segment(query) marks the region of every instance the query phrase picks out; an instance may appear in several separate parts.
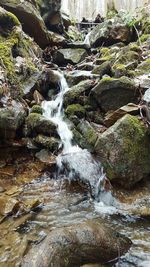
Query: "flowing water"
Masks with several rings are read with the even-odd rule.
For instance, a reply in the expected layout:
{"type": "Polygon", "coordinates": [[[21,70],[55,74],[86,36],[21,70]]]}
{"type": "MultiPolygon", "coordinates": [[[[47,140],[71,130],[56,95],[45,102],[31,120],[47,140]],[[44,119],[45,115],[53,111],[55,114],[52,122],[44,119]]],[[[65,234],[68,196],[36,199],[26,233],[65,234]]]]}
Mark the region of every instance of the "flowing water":
{"type": "MultiPolygon", "coordinates": [[[[57,177],[55,173],[47,172],[24,186],[22,191],[19,196],[20,201],[31,200],[37,199],[43,204],[29,213],[19,217],[10,216],[0,224],[0,267],[11,267],[19,266],[23,255],[28,252],[29,248],[34,244],[41,242],[49,232],[52,228],[53,229],[82,222],[91,219],[95,219],[131,238],[133,245],[127,254],[119,259],[118,264],[109,263],[109,266],[124,267],[145,267],[149,266],[150,258],[150,229],[148,220],[132,214],[132,210],[134,203],[127,205],[120,202],[113,197],[110,190],[105,191],[103,184],[105,177],[101,164],[95,160],[89,152],[73,144],[73,135],[64,119],[63,108],[63,96],[69,89],[63,75],[59,73],[60,81],[60,91],[53,101],[44,101],[42,105],[44,110],[44,116],[57,124],[59,133],[62,143],[62,151],[57,159],[58,168],[57,177]]],[[[150,186],[146,184],[145,189],[140,188],[140,194],[143,189],[142,197],[147,197],[150,186]]]]}

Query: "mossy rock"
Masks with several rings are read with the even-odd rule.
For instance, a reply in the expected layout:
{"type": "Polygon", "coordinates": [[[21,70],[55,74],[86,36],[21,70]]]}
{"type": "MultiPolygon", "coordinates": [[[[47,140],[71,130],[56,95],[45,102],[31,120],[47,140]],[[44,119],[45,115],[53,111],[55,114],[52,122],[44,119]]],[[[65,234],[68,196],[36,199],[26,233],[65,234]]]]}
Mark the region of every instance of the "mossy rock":
{"type": "Polygon", "coordinates": [[[69,105],[65,110],[65,114],[69,117],[76,115],[77,117],[81,118],[85,117],[85,108],[79,104],[71,104],[73,105],[69,105]]]}
{"type": "Polygon", "coordinates": [[[150,58],[147,59],[138,65],[136,70],[135,71],[136,76],[139,76],[145,74],[149,74],[150,70],[150,58]]]}
{"type": "Polygon", "coordinates": [[[52,137],[50,137],[42,135],[38,135],[38,136],[34,138],[35,143],[41,148],[46,148],[50,150],[51,152],[55,152],[58,151],[59,146],[60,144],[60,140],[56,138],[52,137]]]}
{"type": "Polygon", "coordinates": [[[145,42],[150,38],[150,34],[144,34],[140,36],[140,42],[144,43],[145,42]]]}
{"type": "Polygon", "coordinates": [[[28,117],[26,119],[26,127],[25,125],[26,131],[26,135],[29,136],[35,136],[39,134],[42,134],[46,136],[52,136],[56,137],[58,136],[57,131],[57,127],[52,121],[45,119],[45,117],[40,114],[36,113],[30,113],[28,117]]]}
{"type": "Polygon", "coordinates": [[[106,74],[109,75],[111,75],[111,65],[109,61],[105,61],[107,62],[103,62],[100,66],[97,66],[93,69],[92,74],[99,74],[100,78],[101,77],[106,74]]]}
{"type": "Polygon", "coordinates": [[[37,113],[42,115],[43,113],[43,108],[42,107],[38,105],[34,105],[31,110],[31,113],[37,113]]]}
{"type": "Polygon", "coordinates": [[[12,27],[19,26],[21,25],[17,17],[12,13],[7,11],[0,7],[0,22],[1,30],[1,34],[6,37],[12,30],[14,28],[12,27]]]}
{"type": "Polygon", "coordinates": [[[102,134],[100,135],[98,140],[95,146],[95,150],[101,161],[104,167],[107,176],[110,180],[114,180],[125,187],[130,187],[142,179],[150,173],[150,146],[149,137],[147,136],[146,129],[143,123],[136,117],[130,115],[126,115],[119,120],[112,126],[102,134]]]}

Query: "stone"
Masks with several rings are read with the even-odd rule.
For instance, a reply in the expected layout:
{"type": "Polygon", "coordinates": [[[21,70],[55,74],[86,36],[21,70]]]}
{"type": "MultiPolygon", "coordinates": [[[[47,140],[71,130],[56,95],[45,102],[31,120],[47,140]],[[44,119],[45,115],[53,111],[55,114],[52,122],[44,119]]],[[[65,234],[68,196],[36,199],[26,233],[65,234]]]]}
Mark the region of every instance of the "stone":
{"type": "Polygon", "coordinates": [[[0,108],[0,136],[1,142],[6,141],[11,141],[17,137],[17,130],[23,125],[26,115],[26,110],[22,104],[14,100],[11,102],[11,106],[6,107],[4,108],[0,108]]]}
{"type": "Polygon", "coordinates": [[[55,152],[59,150],[58,149],[60,145],[60,140],[53,137],[50,137],[42,135],[39,135],[35,137],[34,140],[36,144],[42,148],[42,147],[45,148],[49,149],[51,152],[55,152]]]}
{"type": "Polygon", "coordinates": [[[106,46],[121,42],[125,43],[129,43],[130,42],[132,38],[132,34],[129,27],[120,19],[114,20],[108,20],[102,23],[101,23],[95,27],[94,28],[91,32],[89,36],[89,39],[91,47],[99,47],[103,45],[106,46]]]}
{"type": "Polygon", "coordinates": [[[86,148],[91,152],[95,151],[94,150],[95,144],[98,138],[98,134],[88,121],[83,120],[77,125],[76,130],[81,134],[82,138],[81,141],[83,142],[78,142],[81,140],[79,139],[76,140],[79,145],[80,143],[82,148],[86,148]]]}
{"type": "Polygon", "coordinates": [[[102,78],[103,75],[108,74],[106,75],[111,75],[111,65],[109,61],[107,61],[101,64],[102,65],[97,66],[92,70],[92,74],[97,74],[102,78]]]}
{"type": "Polygon", "coordinates": [[[150,172],[150,167],[149,162],[150,158],[150,145],[149,138],[147,134],[146,129],[143,123],[136,117],[126,114],[107,130],[104,133],[100,134],[98,139],[95,145],[95,151],[99,157],[107,176],[111,181],[115,181],[120,184],[124,187],[129,188],[142,179],[147,176],[150,172]]]}
{"type": "Polygon", "coordinates": [[[48,136],[53,136],[57,137],[58,136],[57,131],[57,127],[52,121],[45,119],[45,117],[40,114],[36,113],[30,113],[28,117],[26,118],[25,133],[28,136],[35,136],[39,134],[42,134],[48,136]]]}
{"type": "Polygon", "coordinates": [[[89,80],[84,80],[80,82],[76,85],[72,87],[71,87],[69,91],[65,93],[64,98],[64,107],[66,107],[71,104],[76,104],[76,103],[80,104],[84,104],[85,95],[86,97],[90,92],[91,88],[92,90],[93,85],[93,81],[88,79],[89,80]]]}
{"type": "Polygon", "coordinates": [[[100,81],[91,91],[90,95],[90,99],[97,103],[102,109],[106,112],[110,110],[115,110],[129,103],[138,103],[138,99],[139,93],[135,93],[135,87],[136,89],[134,82],[130,79],[126,77],[116,78],[111,78],[107,77],[100,80],[100,81]]]}
{"type": "Polygon", "coordinates": [[[55,61],[53,62],[61,66],[66,65],[69,63],[69,64],[73,64],[73,65],[77,64],[86,58],[85,57],[89,56],[88,55],[85,49],[79,49],[81,48],[76,49],[70,48],[66,48],[62,49],[59,49],[55,54],[53,60],[55,61]]]}
{"type": "Polygon", "coordinates": [[[22,267],[32,266],[34,265],[38,267],[46,267],[50,266],[65,267],[80,266],[89,262],[94,263],[100,263],[109,261],[118,257],[118,244],[119,246],[121,255],[127,252],[131,245],[131,241],[127,238],[123,236],[118,234],[105,226],[96,222],[86,221],[88,222],[53,230],[49,234],[42,243],[33,247],[25,257],[22,263],[22,267]]]}
{"type": "Polygon", "coordinates": [[[139,113],[139,106],[132,103],[129,103],[129,104],[122,107],[113,112],[111,112],[107,114],[106,115],[105,119],[104,120],[104,124],[108,127],[112,126],[118,119],[122,118],[125,114],[138,115],[139,113]]]}
{"type": "Polygon", "coordinates": [[[85,108],[79,104],[71,104],[70,106],[69,104],[65,110],[65,114],[70,118],[75,115],[76,116],[79,118],[81,118],[85,117],[85,108]]]}
{"type": "MultiPolygon", "coordinates": [[[[94,85],[94,80],[99,78],[99,75],[91,73],[90,71],[74,70],[76,71],[71,71],[67,73],[65,73],[65,76],[68,83],[69,87],[71,87],[84,80],[88,80],[90,79],[92,80],[93,78],[93,83],[94,85]]],[[[90,83],[91,85],[91,82],[90,83]]]]}

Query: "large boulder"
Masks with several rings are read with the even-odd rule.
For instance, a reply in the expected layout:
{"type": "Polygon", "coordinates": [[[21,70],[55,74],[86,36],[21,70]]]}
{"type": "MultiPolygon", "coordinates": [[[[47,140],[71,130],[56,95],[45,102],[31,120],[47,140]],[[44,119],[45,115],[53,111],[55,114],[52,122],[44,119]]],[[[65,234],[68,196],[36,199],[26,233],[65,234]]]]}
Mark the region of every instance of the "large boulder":
{"type": "MultiPolygon", "coordinates": [[[[1,0],[0,3],[5,9],[11,12],[16,15],[16,16],[22,24],[23,30],[27,33],[32,37],[33,37],[39,46],[43,48],[50,43],[55,43],[56,39],[55,38],[54,33],[48,31],[42,18],[38,7],[37,1],[26,1],[28,0],[23,1],[19,0],[13,1],[5,0],[1,0]]],[[[52,8],[54,8],[55,2],[56,1],[48,1],[52,3],[52,8]]],[[[63,40],[60,41],[64,41],[64,38],[63,40]]]]}
{"type": "Polygon", "coordinates": [[[112,20],[108,20],[96,26],[91,32],[89,36],[89,41],[91,46],[97,47],[103,45],[108,46],[106,45],[111,45],[115,43],[120,42],[129,43],[132,39],[132,33],[129,27],[120,19],[114,19],[112,20]]]}
{"type": "Polygon", "coordinates": [[[129,103],[138,103],[138,92],[136,92],[136,88],[134,82],[130,79],[126,77],[116,78],[111,78],[107,77],[109,78],[103,78],[91,91],[90,95],[91,101],[95,102],[96,101],[97,103],[104,111],[115,110],[129,103]]]}
{"type": "Polygon", "coordinates": [[[117,182],[125,187],[130,187],[134,184],[139,181],[150,173],[150,141],[147,135],[145,127],[143,123],[136,117],[127,114],[104,132],[99,137],[95,145],[95,150],[100,159],[100,160],[103,165],[106,172],[107,177],[111,180],[116,180],[117,182]]]}
{"type": "Polygon", "coordinates": [[[39,267],[46,267],[50,266],[57,267],[67,267],[80,266],[83,264],[90,263],[107,262],[118,257],[118,245],[121,255],[125,253],[129,248],[131,244],[130,240],[116,233],[102,224],[95,222],[88,222],[84,223],[71,226],[57,229],[52,231],[42,243],[31,249],[24,259],[21,267],[30,267],[34,266],[39,267]]]}
{"type": "Polygon", "coordinates": [[[55,53],[54,58],[54,62],[59,65],[64,66],[62,65],[73,64],[73,65],[77,64],[83,60],[84,60],[87,55],[87,53],[85,49],[79,49],[81,48],[75,49],[70,48],[66,48],[64,49],[60,49],[55,53]]]}

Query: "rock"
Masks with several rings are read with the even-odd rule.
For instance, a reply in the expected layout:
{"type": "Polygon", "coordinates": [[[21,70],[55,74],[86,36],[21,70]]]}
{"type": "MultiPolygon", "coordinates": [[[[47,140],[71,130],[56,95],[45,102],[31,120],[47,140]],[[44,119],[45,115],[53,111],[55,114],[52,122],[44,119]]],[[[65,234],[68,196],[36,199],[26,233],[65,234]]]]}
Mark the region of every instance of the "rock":
{"type": "Polygon", "coordinates": [[[9,11],[16,15],[19,20],[22,24],[23,28],[23,30],[27,33],[32,37],[33,37],[36,42],[43,48],[47,45],[49,44],[50,40],[47,29],[46,28],[41,16],[37,8],[30,2],[25,0],[25,1],[18,0],[17,2],[13,2],[8,0],[2,0],[0,4],[3,5],[4,8],[9,11]],[[38,32],[37,30],[38,28],[38,32]]]}
{"type": "Polygon", "coordinates": [[[40,160],[40,161],[44,163],[48,163],[52,168],[53,170],[53,166],[55,170],[56,164],[56,158],[53,156],[52,155],[48,150],[44,149],[43,149],[41,150],[35,154],[36,158],[40,160]]]}
{"type": "Polygon", "coordinates": [[[107,130],[99,136],[95,146],[95,150],[106,172],[107,177],[111,180],[115,180],[119,184],[123,185],[125,187],[129,188],[142,179],[150,173],[149,157],[150,153],[150,146],[149,139],[147,135],[145,127],[141,121],[137,118],[133,116],[127,114],[120,119],[112,126],[107,130]]]}
{"type": "Polygon", "coordinates": [[[5,196],[4,197],[0,197],[0,215],[4,216],[8,216],[6,215],[13,213],[11,212],[15,212],[18,211],[19,207],[19,202],[14,198],[9,197],[5,196]]]}
{"type": "Polygon", "coordinates": [[[37,113],[42,115],[43,114],[43,110],[41,106],[39,105],[33,105],[30,112],[33,113],[37,113]]]}
{"type": "MultiPolygon", "coordinates": [[[[65,74],[66,79],[68,83],[69,87],[71,87],[84,80],[95,79],[99,78],[99,75],[93,74],[89,71],[84,71],[74,70],[76,71],[72,71],[65,74]]],[[[94,80],[93,83],[94,85],[94,80]]],[[[90,83],[91,85],[91,82],[90,83]]]]}
{"type": "Polygon", "coordinates": [[[105,118],[104,123],[107,127],[109,127],[113,125],[118,119],[122,118],[125,114],[138,115],[139,113],[139,106],[132,103],[129,103],[129,104],[122,107],[112,113],[108,113],[105,118]]]}
{"type": "Polygon", "coordinates": [[[105,46],[114,44],[119,42],[128,43],[130,42],[132,38],[132,34],[129,27],[122,21],[120,20],[115,21],[113,20],[108,20],[98,25],[92,30],[90,36],[89,34],[89,39],[91,47],[99,47],[103,45],[105,46]]]}
{"type": "Polygon", "coordinates": [[[106,112],[110,110],[114,110],[120,108],[120,107],[132,102],[133,103],[138,103],[138,94],[139,93],[135,94],[135,85],[133,81],[126,77],[116,78],[111,78],[107,77],[109,78],[103,78],[91,91],[90,95],[90,99],[97,102],[100,107],[106,112]]]}
{"type": "Polygon", "coordinates": [[[68,105],[66,109],[65,108],[65,113],[71,120],[71,116],[72,116],[76,115],[78,118],[82,118],[85,117],[85,108],[79,104],[71,104],[73,105],[68,105]]]}
{"type": "Polygon", "coordinates": [[[97,74],[101,77],[106,74],[109,75],[111,75],[111,66],[109,61],[107,61],[103,63],[99,66],[97,66],[93,69],[92,73],[94,74],[97,74]]]}
{"type": "Polygon", "coordinates": [[[85,80],[84,82],[84,80],[80,82],[76,85],[72,87],[71,87],[69,91],[65,93],[64,98],[64,107],[66,107],[70,104],[77,104],[75,103],[84,104],[85,102],[85,96],[87,96],[92,88],[93,86],[93,81],[91,80],[85,80]]]}
{"type": "Polygon", "coordinates": [[[12,141],[17,135],[17,130],[22,126],[26,116],[26,111],[23,105],[20,103],[14,100],[11,102],[11,106],[9,106],[5,108],[0,108],[0,136],[1,142],[6,141],[12,141]]]}
{"type": "Polygon", "coordinates": [[[79,49],[81,48],[76,49],[68,48],[64,48],[66,49],[61,49],[57,50],[57,51],[54,56],[54,63],[55,63],[61,66],[66,65],[69,63],[74,65],[77,64],[83,60],[84,60],[87,55],[87,53],[85,49],[79,49]]]}
{"type": "Polygon", "coordinates": [[[40,134],[42,134],[48,136],[58,136],[56,128],[58,127],[51,121],[46,119],[45,118],[45,117],[40,114],[36,113],[30,113],[28,117],[26,119],[26,126],[25,124],[26,131],[26,135],[29,136],[34,136],[40,134]]]}
{"type": "Polygon", "coordinates": [[[3,74],[3,77],[0,83],[1,91],[2,96],[7,96],[10,92],[10,96],[15,99],[23,95],[31,90],[37,81],[40,77],[42,72],[41,65],[39,58],[41,57],[41,50],[35,42],[22,31],[21,25],[16,16],[13,14],[0,8],[0,22],[1,26],[0,43],[0,53],[1,63],[0,69],[3,74]],[[4,16],[5,18],[5,23],[2,22],[4,16]],[[7,25],[9,25],[7,30],[7,25]]]}
{"type": "Polygon", "coordinates": [[[95,263],[100,262],[100,263],[115,259],[118,255],[118,244],[119,246],[121,255],[125,253],[129,248],[131,244],[130,240],[124,237],[125,236],[118,235],[105,226],[101,224],[94,222],[88,222],[84,223],[71,226],[52,230],[42,243],[31,249],[24,259],[21,266],[24,267],[30,266],[43,267],[53,266],[56,267],[66,267],[79,266],[90,262],[95,263]]]}
{"type": "Polygon", "coordinates": [[[95,65],[94,66],[93,62],[86,62],[84,63],[80,63],[77,65],[77,69],[79,70],[92,71],[95,65]]]}
{"type": "Polygon", "coordinates": [[[82,148],[86,148],[92,152],[94,151],[94,147],[98,137],[98,135],[94,128],[92,127],[88,121],[82,120],[77,126],[77,132],[78,130],[82,137],[82,139],[78,139],[78,137],[76,141],[79,145],[81,145],[82,148]]]}
{"type": "Polygon", "coordinates": [[[49,149],[51,152],[58,151],[58,149],[60,145],[60,141],[57,139],[53,137],[49,137],[42,135],[38,135],[38,136],[34,138],[35,143],[39,146],[45,148],[49,149]]]}

